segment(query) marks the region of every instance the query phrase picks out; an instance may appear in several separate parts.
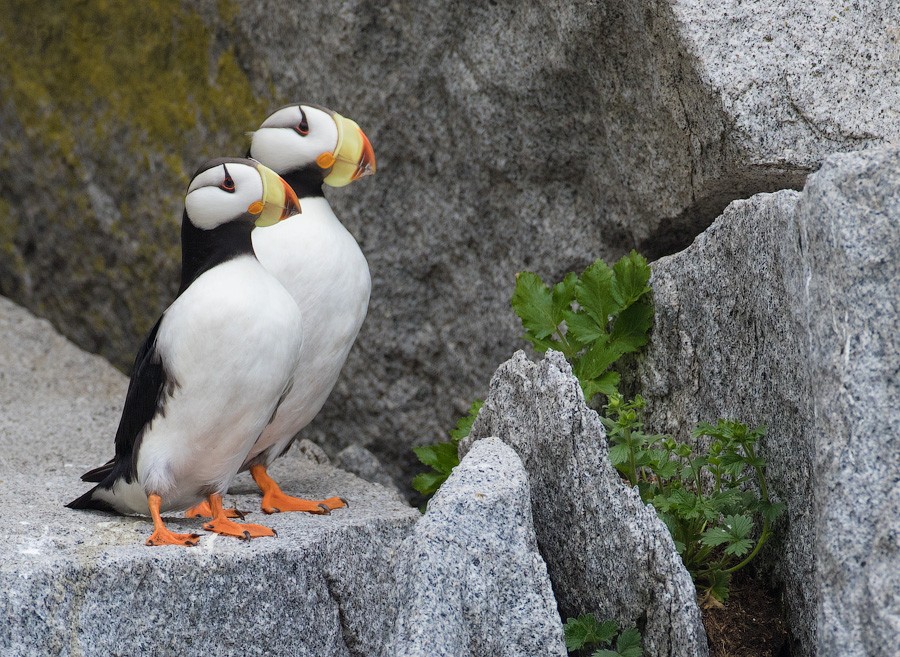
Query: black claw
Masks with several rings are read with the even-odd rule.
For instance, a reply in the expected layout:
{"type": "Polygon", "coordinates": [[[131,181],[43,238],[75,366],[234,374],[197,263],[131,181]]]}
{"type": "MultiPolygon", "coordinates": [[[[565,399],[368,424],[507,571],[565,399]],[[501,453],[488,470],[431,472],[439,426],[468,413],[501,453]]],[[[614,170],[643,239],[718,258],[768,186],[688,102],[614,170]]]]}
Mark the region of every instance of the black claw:
{"type": "Polygon", "coordinates": [[[235,507],[231,510],[233,510],[241,520],[244,520],[247,512],[240,511],[240,510],[235,507]]]}
{"type": "Polygon", "coordinates": [[[343,503],[346,508],[349,508],[349,503],[346,499],[342,497],[338,497],[339,500],[343,503]]]}
{"type": "Polygon", "coordinates": [[[325,515],[330,515],[331,511],[330,508],[326,505],[321,503],[317,505],[322,510],[322,514],[325,515]]]}
{"type": "Polygon", "coordinates": [[[278,536],[278,532],[273,527],[272,530],[275,538],[276,537],[278,536]]]}
{"type": "Polygon", "coordinates": [[[280,513],[281,511],[280,509],[273,507],[272,513],[280,513]]]}
{"type": "Polygon", "coordinates": [[[245,540],[249,542],[251,539],[252,538],[250,532],[245,530],[243,533],[243,540],[245,540]]]}

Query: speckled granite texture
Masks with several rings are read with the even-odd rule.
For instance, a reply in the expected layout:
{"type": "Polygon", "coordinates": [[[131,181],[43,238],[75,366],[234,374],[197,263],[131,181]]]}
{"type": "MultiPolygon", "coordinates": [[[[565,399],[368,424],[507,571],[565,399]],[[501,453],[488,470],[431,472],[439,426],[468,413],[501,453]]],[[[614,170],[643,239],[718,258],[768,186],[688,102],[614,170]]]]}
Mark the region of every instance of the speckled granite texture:
{"type": "Polygon", "coordinates": [[[761,560],[763,569],[781,584],[796,656],[853,657],[894,655],[900,630],[900,402],[898,331],[900,282],[900,149],[874,149],[829,157],[801,193],[785,191],[736,202],[685,251],[654,263],[652,282],[656,315],[652,337],[639,368],[641,389],[648,402],[649,426],[687,439],[695,423],[726,416],[769,427],[760,452],[767,460],[770,489],[788,508],[761,560]]]}
{"type": "MultiPolygon", "coordinates": [[[[396,614],[391,556],[421,514],[399,501],[395,493],[304,457],[302,450],[280,461],[272,471],[287,491],[312,497],[345,496],[351,505],[328,516],[293,514],[262,516],[253,483],[243,475],[225,500],[253,513],[248,519],[275,527],[279,537],[244,542],[206,534],[197,548],[143,546],[152,526],[148,519],[69,510],[62,505],[88,488],[78,475],[108,458],[127,380],[99,357],[86,354],[57,334],[48,324],[0,297],[0,517],[6,530],[0,551],[0,654],[4,657],[182,655],[306,655],[313,657],[377,654],[396,614]]],[[[200,520],[171,519],[175,531],[198,531],[200,520]]]]}

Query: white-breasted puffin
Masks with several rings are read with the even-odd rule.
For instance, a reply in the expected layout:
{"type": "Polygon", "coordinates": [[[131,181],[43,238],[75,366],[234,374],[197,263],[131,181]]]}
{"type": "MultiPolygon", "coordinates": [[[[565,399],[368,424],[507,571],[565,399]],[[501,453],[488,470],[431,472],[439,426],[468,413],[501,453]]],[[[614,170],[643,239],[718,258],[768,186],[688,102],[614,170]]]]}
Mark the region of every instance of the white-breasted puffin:
{"type": "Polygon", "coordinates": [[[109,463],[85,474],[82,479],[99,483],[67,507],[152,515],[155,527],[147,545],[197,545],[198,534],[176,534],[165,528],[160,512],[186,509],[206,498],[214,518],[203,529],[240,538],[275,535],[267,526],[233,523],[222,508],[222,496],[290,388],[302,342],[301,313],[289,293],[255,258],[251,237],[254,226],[270,226],[300,211],[298,199],[288,184],[268,168],[248,159],[222,158],[205,163],[194,176],[187,192],[182,223],[182,268],[179,295],[158,320],[137,354],[115,441],[115,456],[109,463]]]}
{"type": "MultiPolygon", "coordinates": [[[[269,229],[253,231],[253,247],[262,265],[277,278],[297,302],[304,319],[304,340],[294,378],[294,384],[273,418],[249,453],[241,471],[248,470],[264,495],[260,506],[265,513],[293,511],[324,513],[346,505],[344,499],[306,500],[287,495],[267,473],[268,466],[286,451],[297,434],[314,419],[330,394],[366,315],[371,286],[368,264],[355,239],[334,214],[323,193],[323,184],[338,188],[375,172],[376,164],[373,148],[357,123],[318,105],[294,104],[273,112],[252,135],[249,156],[272,168],[290,184],[303,205],[302,219],[287,220],[269,229]]],[[[206,515],[209,509],[197,507],[189,515],[206,515]]]]}

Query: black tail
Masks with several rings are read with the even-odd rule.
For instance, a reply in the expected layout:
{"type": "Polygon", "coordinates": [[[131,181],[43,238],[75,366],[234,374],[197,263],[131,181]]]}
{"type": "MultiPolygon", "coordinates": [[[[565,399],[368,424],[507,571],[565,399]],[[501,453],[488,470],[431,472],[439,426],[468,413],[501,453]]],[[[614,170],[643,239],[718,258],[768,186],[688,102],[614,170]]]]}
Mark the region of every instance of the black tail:
{"type": "Polygon", "coordinates": [[[87,482],[98,483],[104,480],[112,471],[115,464],[115,459],[112,459],[103,465],[93,469],[85,473],[81,476],[81,480],[87,482]]]}
{"type": "Polygon", "coordinates": [[[100,486],[95,486],[85,494],[65,505],[66,507],[81,510],[97,510],[120,515],[120,513],[105,501],[94,498],[94,494],[100,486]]]}

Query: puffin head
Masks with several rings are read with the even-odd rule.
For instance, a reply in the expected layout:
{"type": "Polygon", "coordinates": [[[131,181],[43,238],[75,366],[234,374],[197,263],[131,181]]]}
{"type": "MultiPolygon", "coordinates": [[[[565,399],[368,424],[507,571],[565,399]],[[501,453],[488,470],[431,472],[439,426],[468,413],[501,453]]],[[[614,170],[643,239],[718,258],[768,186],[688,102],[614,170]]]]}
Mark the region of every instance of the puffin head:
{"type": "Polygon", "coordinates": [[[211,230],[229,222],[244,221],[253,223],[257,226],[269,226],[300,212],[300,204],[290,185],[272,170],[253,160],[237,158],[218,158],[207,162],[200,166],[190,183],[185,200],[185,210],[190,223],[202,230],[211,230]]]}
{"type": "Polygon", "coordinates": [[[300,173],[319,185],[323,183],[333,187],[341,187],[361,178],[376,173],[376,164],[374,151],[367,137],[355,122],[321,106],[305,104],[294,104],[282,108],[271,114],[253,134],[250,149],[250,156],[264,163],[282,175],[300,173]]]}

